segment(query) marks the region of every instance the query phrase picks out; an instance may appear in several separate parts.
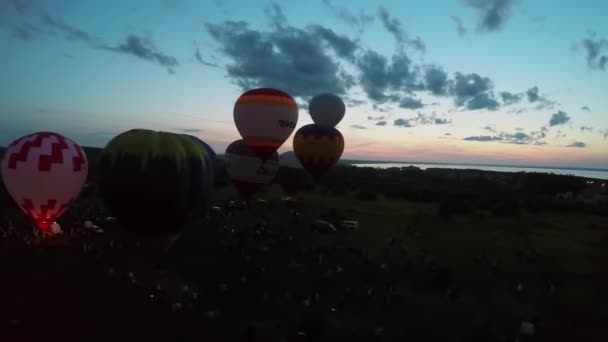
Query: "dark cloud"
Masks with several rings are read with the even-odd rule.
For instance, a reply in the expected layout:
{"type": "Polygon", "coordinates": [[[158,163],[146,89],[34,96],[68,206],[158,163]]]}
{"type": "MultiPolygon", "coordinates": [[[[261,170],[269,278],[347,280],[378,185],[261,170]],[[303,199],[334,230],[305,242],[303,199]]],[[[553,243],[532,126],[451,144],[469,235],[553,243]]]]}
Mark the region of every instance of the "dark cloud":
{"type": "Polygon", "coordinates": [[[226,67],[228,75],[233,81],[243,89],[271,86],[285,90],[293,96],[311,97],[321,92],[329,92],[341,95],[345,93],[355,82],[354,78],[343,70],[338,62],[331,57],[324,48],[323,42],[316,33],[317,29],[311,28],[304,30],[289,26],[267,33],[251,29],[245,21],[227,21],[220,24],[207,24],[206,28],[211,37],[221,45],[221,52],[233,61],[226,67]]]}
{"type": "Polygon", "coordinates": [[[471,136],[463,138],[463,140],[472,141],[479,141],[483,142],[494,141],[498,141],[502,140],[502,138],[498,136],[471,136]]]}
{"type": "Polygon", "coordinates": [[[357,61],[357,66],[360,72],[359,80],[363,89],[371,100],[377,103],[383,103],[387,101],[398,101],[399,96],[394,94],[386,94],[390,90],[397,91],[401,90],[408,91],[415,89],[420,86],[416,84],[417,77],[416,73],[411,66],[411,61],[404,53],[394,54],[390,63],[386,57],[372,50],[367,50],[357,61]]]}
{"type": "Polygon", "coordinates": [[[352,125],[349,127],[356,129],[366,129],[367,127],[361,125],[355,124],[353,125],[352,125]]]}
{"type": "Polygon", "coordinates": [[[555,126],[564,124],[570,121],[570,118],[566,112],[562,111],[558,111],[558,112],[553,114],[551,117],[549,124],[551,126],[555,126]]]}
{"type": "Polygon", "coordinates": [[[520,144],[529,144],[534,142],[534,137],[523,132],[519,131],[520,132],[513,133],[509,133],[501,132],[500,135],[502,141],[507,143],[520,144]]]}
{"type": "Polygon", "coordinates": [[[526,94],[529,102],[534,102],[538,100],[539,98],[538,92],[538,88],[539,87],[535,86],[526,91],[526,94]]]}
{"type": "Polygon", "coordinates": [[[608,48],[608,40],[599,38],[596,38],[596,32],[589,32],[589,36],[582,40],[582,44],[585,50],[587,63],[590,69],[595,69],[606,70],[606,66],[608,62],[608,53],[604,54],[604,50],[608,48]]]}
{"type": "Polygon", "coordinates": [[[368,120],[384,120],[387,118],[384,116],[378,116],[376,117],[368,116],[368,120]]]}
{"type": "Polygon", "coordinates": [[[395,126],[404,127],[413,127],[408,119],[399,118],[393,121],[395,126]]]}
{"type": "Polygon", "coordinates": [[[567,147],[571,147],[582,148],[586,147],[586,144],[583,142],[573,142],[573,143],[566,146],[567,147]]]}
{"type": "Polygon", "coordinates": [[[494,98],[491,92],[487,92],[485,93],[480,93],[476,95],[471,99],[467,102],[466,107],[467,109],[472,110],[486,109],[491,110],[495,110],[498,108],[499,104],[494,98]]]}
{"type": "MultiPolygon", "coordinates": [[[[157,49],[150,40],[131,34],[127,38],[125,42],[115,47],[108,47],[105,49],[120,53],[131,55],[141,59],[158,63],[160,65],[170,68],[180,65],[177,59],[162,52],[157,49]]],[[[169,69],[169,73],[172,73],[173,69],[169,69]]]]}
{"type": "Polygon", "coordinates": [[[593,132],[593,127],[587,126],[581,126],[580,128],[581,132],[586,132],[584,131],[593,132]]]}
{"type": "Polygon", "coordinates": [[[186,133],[200,133],[204,131],[203,129],[193,128],[181,128],[180,131],[186,133]]]}
{"type": "Polygon", "coordinates": [[[447,92],[449,84],[448,77],[447,73],[440,66],[434,65],[425,67],[424,75],[425,89],[429,91],[435,95],[445,95],[447,92]]]}
{"type": "Polygon", "coordinates": [[[456,24],[456,29],[459,35],[462,36],[466,35],[467,31],[463,24],[461,19],[460,18],[460,17],[452,15],[451,17],[450,15],[451,20],[456,24]]]}
{"type": "Polygon", "coordinates": [[[421,52],[425,52],[426,48],[424,43],[419,36],[413,39],[406,33],[402,27],[401,22],[396,18],[391,18],[389,13],[384,7],[380,6],[378,10],[378,15],[382,22],[385,28],[392,34],[398,45],[400,48],[407,46],[411,47],[421,52]]]}
{"type": "Polygon", "coordinates": [[[202,64],[207,66],[214,67],[218,68],[219,66],[216,64],[205,60],[202,56],[199,49],[197,48],[195,52],[195,59],[202,64]]]}
{"type": "Polygon", "coordinates": [[[479,31],[500,31],[509,19],[511,15],[513,5],[518,1],[516,0],[463,0],[465,5],[478,11],[479,17],[477,27],[479,31]]]}
{"type": "Polygon", "coordinates": [[[270,19],[271,23],[279,28],[284,26],[287,22],[287,20],[283,12],[281,7],[276,3],[272,1],[266,5],[265,8],[265,12],[266,16],[270,19]]]}
{"type": "Polygon", "coordinates": [[[496,126],[493,124],[489,124],[491,125],[486,125],[483,129],[490,132],[495,133],[497,132],[496,126]]]}
{"type": "Polygon", "coordinates": [[[444,133],[445,136],[451,136],[451,133],[444,133]]]}
{"type": "MultiPolygon", "coordinates": [[[[457,106],[462,106],[465,102],[478,96],[489,90],[493,87],[492,81],[486,77],[482,77],[475,73],[465,74],[456,72],[453,82],[450,85],[450,94],[454,96],[454,99],[457,106]]],[[[486,99],[482,96],[473,103],[473,107],[486,99]]]]}
{"type": "Polygon", "coordinates": [[[42,14],[42,22],[49,27],[54,30],[61,32],[65,34],[67,39],[74,41],[80,41],[88,44],[91,48],[96,49],[100,49],[107,48],[103,42],[98,38],[80,29],[70,25],[62,21],[61,19],[53,17],[47,13],[42,14]]]}
{"type": "Polygon", "coordinates": [[[435,118],[434,120],[434,124],[439,125],[448,124],[452,123],[452,121],[451,119],[441,118],[435,118]]]}
{"type": "Polygon", "coordinates": [[[323,1],[337,18],[341,20],[351,26],[363,30],[364,26],[370,23],[374,20],[374,16],[364,13],[361,9],[358,14],[355,14],[345,7],[338,7],[333,4],[330,0],[323,0],[323,1]]]}
{"type": "Polygon", "coordinates": [[[375,125],[379,126],[383,126],[387,125],[387,121],[382,120],[375,123],[377,124],[375,125]]]}
{"type": "Polygon", "coordinates": [[[421,101],[421,100],[406,96],[400,100],[399,107],[407,109],[416,109],[423,108],[424,106],[421,101]]]}
{"type": "Polygon", "coordinates": [[[315,33],[329,45],[338,56],[348,60],[353,61],[355,57],[355,53],[359,47],[356,41],[352,40],[348,37],[343,35],[338,35],[332,30],[319,25],[314,25],[310,27],[314,33],[315,33]]]}
{"type": "Polygon", "coordinates": [[[549,129],[545,126],[543,126],[537,131],[535,131],[531,132],[531,136],[536,140],[545,138],[547,134],[548,130],[549,129]]]}
{"type": "Polygon", "coordinates": [[[608,140],[608,129],[604,129],[606,130],[599,130],[598,132],[603,136],[604,140],[608,140]]]}
{"type": "Polygon", "coordinates": [[[523,94],[512,93],[504,91],[499,93],[500,96],[503,102],[503,105],[506,106],[514,104],[519,103],[523,97],[523,94]]]}
{"type": "Polygon", "coordinates": [[[25,13],[31,8],[34,1],[32,0],[8,0],[8,1],[19,14],[23,14],[25,13]]]}
{"type": "Polygon", "coordinates": [[[590,111],[590,108],[588,106],[584,106],[580,109],[587,111],[590,111]]]}
{"type": "Polygon", "coordinates": [[[24,41],[29,41],[35,39],[43,33],[41,29],[29,23],[23,23],[18,25],[13,28],[13,36],[18,39],[24,41]]]}

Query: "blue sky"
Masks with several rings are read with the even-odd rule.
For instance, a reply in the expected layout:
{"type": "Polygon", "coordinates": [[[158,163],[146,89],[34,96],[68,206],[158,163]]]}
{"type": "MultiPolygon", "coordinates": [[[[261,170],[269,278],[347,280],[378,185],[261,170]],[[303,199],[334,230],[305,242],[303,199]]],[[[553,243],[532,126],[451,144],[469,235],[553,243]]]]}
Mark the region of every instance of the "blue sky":
{"type": "MultiPolygon", "coordinates": [[[[146,1],[56,0],[0,0],[0,146],[32,131],[51,130],[66,135],[82,145],[103,147],[114,135],[134,127],[196,134],[221,154],[230,142],[240,138],[232,118],[233,103],[246,88],[264,86],[281,88],[294,96],[301,105],[298,127],[311,123],[305,104],[314,94],[330,91],[340,95],[347,105],[347,114],[338,127],[346,139],[345,158],[490,163],[516,163],[608,168],[608,25],[602,15],[608,12],[608,1],[491,0],[383,1],[348,1],[332,0],[220,1],[154,0],[146,1]]],[[[279,151],[291,149],[290,138],[279,151]]]]}

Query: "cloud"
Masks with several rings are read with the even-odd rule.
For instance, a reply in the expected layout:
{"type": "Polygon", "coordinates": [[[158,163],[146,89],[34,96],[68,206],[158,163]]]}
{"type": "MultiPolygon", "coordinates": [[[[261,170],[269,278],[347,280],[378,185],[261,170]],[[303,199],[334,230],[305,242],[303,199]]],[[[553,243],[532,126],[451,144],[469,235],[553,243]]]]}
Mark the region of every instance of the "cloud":
{"type": "Polygon", "coordinates": [[[434,124],[439,125],[448,124],[452,123],[452,121],[451,119],[441,118],[435,118],[434,120],[434,124]]]}
{"type": "Polygon", "coordinates": [[[327,43],[329,47],[331,47],[338,56],[344,58],[348,60],[353,61],[355,57],[355,53],[358,48],[358,43],[345,36],[336,34],[333,30],[324,27],[319,25],[310,26],[314,32],[327,43]]]}
{"type": "Polygon", "coordinates": [[[608,129],[604,129],[606,130],[599,130],[598,132],[602,135],[603,135],[604,140],[608,140],[608,129]]]}
{"type": "Polygon", "coordinates": [[[186,133],[200,133],[204,131],[203,129],[193,128],[181,128],[180,131],[186,133]]]}
{"type": "Polygon", "coordinates": [[[341,95],[346,93],[355,83],[354,77],[342,69],[340,63],[332,58],[328,53],[318,35],[318,28],[310,27],[306,30],[286,26],[281,29],[270,32],[263,32],[251,29],[245,21],[226,21],[220,24],[206,24],[206,29],[212,38],[221,45],[220,51],[232,61],[226,68],[229,77],[232,81],[243,89],[271,86],[285,90],[293,96],[299,96],[305,98],[311,97],[321,92],[329,92],[341,95]]]}
{"type": "Polygon", "coordinates": [[[593,127],[587,126],[581,126],[580,128],[581,132],[586,132],[584,131],[593,132],[593,127]]]}
{"type": "Polygon", "coordinates": [[[34,39],[41,35],[43,32],[41,29],[29,23],[23,23],[18,25],[13,28],[13,36],[18,39],[24,41],[29,41],[34,39]]]}
{"type": "Polygon", "coordinates": [[[495,133],[497,132],[496,126],[493,124],[489,124],[491,125],[486,125],[483,129],[490,132],[495,133]]]}
{"type": "Polygon", "coordinates": [[[353,125],[352,125],[349,127],[356,129],[367,129],[367,127],[361,125],[355,124],[353,125]]]}
{"type": "Polygon", "coordinates": [[[272,24],[280,28],[284,26],[287,22],[287,20],[283,12],[281,7],[276,3],[273,1],[269,1],[271,2],[266,5],[264,10],[266,15],[270,20],[272,24]]]}
{"type": "Polygon", "coordinates": [[[114,47],[108,47],[105,49],[120,53],[131,55],[144,60],[155,62],[162,66],[168,67],[169,73],[172,73],[173,69],[170,68],[180,65],[177,59],[158,50],[153,44],[151,40],[142,38],[133,34],[127,35],[126,41],[121,44],[114,47]]]}
{"type": "Polygon", "coordinates": [[[501,137],[502,142],[516,144],[529,144],[533,143],[535,139],[534,137],[523,132],[519,131],[520,132],[510,133],[501,132],[499,136],[501,137]]]}
{"type": "Polygon", "coordinates": [[[585,106],[581,107],[581,110],[590,111],[590,108],[588,106],[585,106]]]}
{"type": "Polygon", "coordinates": [[[400,100],[399,107],[407,109],[416,109],[423,108],[424,106],[421,101],[421,100],[406,96],[407,97],[404,97],[400,100]]]}
{"type": "Polygon", "coordinates": [[[97,37],[93,36],[86,32],[68,24],[62,21],[61,19],[53,17],[47,13],[42,14],[42,22],[49,27],[54,30],[61,32],[65,34],[68,40],[77,41],[81,41],[87,44],[94,49],[102,49],[108,47],[97,37]]]}
{"type": "Polygon", "coordinates": [[[24,14],[31,8],[34,1],[32,0],[8,0],[16,11],[21,15],[24,14]]]}
{"type": "Polygon", "coordinates": [[[395,126],[404,127],[413,127],[408,119],[399,118],[393,121],[395,126]]]}
{"type": "Polygon", "coordinates": [[[465,5],[477,11],[479,16],[477,26],[478,31],[484,31],[493,32],[502,30],[511,16],[512,8],[517,1],[518,0],[463,0],[465,5]]]}
{"type": "Polygon", "coordinates": [[[217,64],[207,61],[204,59],[203,59],[201,54],[198,48],[197,48],[195,52],[195,59],[202,64],[207,66],[219,68],[219,67],[217,64]]]}
{"type": "Polygon", "coordinates": [[[387,121],[382,120],[375,123],[377,124],[375,125],[379,126],[383,126],[387,125],[387,121]]]}
{"type": "Polygon", "coordinates": [[[608,49],[608,40],[604,39],[596,38],[596,32],[589,32],[589,36],[585,38],[581,42],[585,50],[587,63],[588,67],[592,69],[606,70],[606,65],[608,62],[608,53],[603,55],[603,50],[608,49]]]}
{"type": "Polygon", "coordinates": [[[368,120],[385,120],[386,117],[384,116],[378,116],[376,117],[368,116],[368,120]]]}
{"type": "Polygon", "coordinates": [[[570,121],[570,118],[566,112],[562,111],[558,111],[558,112],[552,115],[550,120],[549,125],[552,126],[562,125],[570,121]]]}
{"type": "Polygon", "coordinates": [[[366,50],[357,61],[357,66],[360,72],[359,81],[363,89],[371,100],[377,103],[383,103],[387,101],[398,101],[399,96],[394,94],[386,94],[390,90],[397,91],[401,90],[408,91],[421,87],[416,84],[417,76],[411,67],[411,60],[403,53],[394,54],[390,63],[386,57],[372,50],[366,50]]]}
{"type": "Polygon", "coordinates": [[[463,138],[463,140],[470,141],[478,141],[483,142],[494,141],[498,141],[502,140],[502,138],[498,136],[471,136],[463,138]]]}
{"type": "Polygon", "coordinates": [[[450,15],[451,20],[456,24],[456,29],[459,35],[462,36],[466,35],[467,31],[463,24],[461,19],[460,18],[460,17],[452,15],[451,17],[450,15]]]}
{"type": "Polygon", "coordinates": [[[525,128],[518,127],[513,130],[518,131],[523,131],[524,129],[525,128]]]}
{"type": "Polygon", "coordinates": [[[355,14],[345,7],[338,7],[333,4],[330,0],[323,0],[324,4],[329,8],[336,17],[352,27],[359,28],[361,31],[368,24],[374,20],[374,16],[364,13],[361,9],[358,14],[355,14]]]}
{"type": "Polygon", "coordinates": [[[444,133],[445,136],[450,136],[453,134],[449,133],[444,133]]]}
{"type": "Polygon", "coordinates": [[[519,103],[523,97],[523,94],[512,93],[504,91],[499,93],[504,105],[506,106],[514,104],[519,103]]]}
{"type": "Polygon", "coordinates": [[[470,110],[477,110],[482,109],[495,110],[500,105],[494,98],[492,93],[480,93],[468,101],[465,107],[470,110]]]}
{"type": "Polygon", "coordinates": [[[526,94],[529,102],[534,102],[538,100],[539,98],[538,92],[538,88],[539,87],[535,86],[526,91],[526,94]]]}
{"type": "Polygon", "coordinates": [[[424,75],[425,89],[429,90],[432,94],[437,95],[445,95],[447,92],[449,84],[448,77],[447,73],[440,66],[434,65],[430,65],[425,68],[424,75]]]}
{"type": "Polygon", "coordinates": [[[407,33],[403,29],[400,21],[396,18],[391,18],[388,12],[384,7],[380,6],[378,10],[378,14],[384,26],[393,36],[395,40],[400,48],[407,46],[411,47],[421,52],[425,52],[426,48],[424,43],[419,36],[412,40],[407,33]]]}
{"type": "Polygon", "coordinates": [[[566,146],[567,147],[571,147],[582,148],[586,147],[586,144],[583,142],[573,142],[573,143],[566,146]]]}
{"type": "Polygon", "coordinates": [[[454,96],[456,105],[461,106],[467,101],[493,88],[492,81],[486,77],[482,77],[475,73],[468,74],[464,74],[457,72],[453,81],[450,85],[450,94],[454,96]]]}

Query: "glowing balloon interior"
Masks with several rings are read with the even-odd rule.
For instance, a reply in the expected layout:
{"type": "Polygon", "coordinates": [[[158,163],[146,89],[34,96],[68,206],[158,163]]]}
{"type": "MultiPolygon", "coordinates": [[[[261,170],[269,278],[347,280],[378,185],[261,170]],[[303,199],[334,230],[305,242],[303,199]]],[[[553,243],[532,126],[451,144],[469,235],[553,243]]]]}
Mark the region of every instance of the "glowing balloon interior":
{"type": "Polygon", "coordinates": [[[238,98],[235,104],[233,113],[234,119],[237,129],[245,142],[257,155],[263,159],[271,157],[276,150],[287,140],[295,128],[298,120],[298,108],[294,99],[288,94],[280,90],[269,88],[260,88],[247,91],[238,98]]]}
{"type": "Polygon", "coordinates": [[[9,145],[2,160],[1,169],[2,179],[9,193],[18,205],[35,223],[40,230],[45,231],[58,219],[80,193],[86,180],[88,171],[88,162],[85,154],[81,147],[71,140],[59,134],[51,132],[38,132],[23,137],[16,140],[9,145]]]}

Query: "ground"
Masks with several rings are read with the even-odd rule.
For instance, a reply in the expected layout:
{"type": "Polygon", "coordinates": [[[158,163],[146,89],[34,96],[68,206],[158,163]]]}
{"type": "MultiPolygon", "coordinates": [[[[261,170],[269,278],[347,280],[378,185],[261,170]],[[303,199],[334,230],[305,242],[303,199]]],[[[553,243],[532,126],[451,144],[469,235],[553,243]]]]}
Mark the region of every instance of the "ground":
{"type": "MultiPolygon", "coordinates": [[[[519,218],[475,216],[439,219],[437,203],[419,203],[383,199],[360,201],[349,196],[323,196],[316,192],[298,195],[297,216],[282,203],[280,190],[274,187],[263,196],[269,204],[252,204],[248,210],[236,211],[229,217],[200,221],[187,228],[172,245],[164,240],[152,241],[131,236],[115,223],[103,222],[106,214],[95,197],[82,198],[60,221],[67,234],[43,241],[29,240],[32,226],[15,207],[3,210],[0,229],[11,232],[0,242],[0,269],[3,275],[0,287],[0,341],[65,340],[114,340],[145,341],[244,340],[285,341],[305,340],[303,333],[311,340],[331,340],[347,337],[351,340],[392,340],[397,337],[409,337],[415,340],[498,341],[503,336],[511,342],[521,321],[536,319],[538,341],[580,340],[605,341],[608,337],[608,298],[602,294],[608,283],[608,250],[608,218],[574,212],[525,213],[519,218]],[[359,230],[326,234],[310,231],[310,224],[331,208],[344,219],[359,220],[359,230]],[[84,219],[91,219],[107,231],[103,234],[86,233],[81,227],[84,219]],[[171,310],[176,301],[183,305],[182,310],[171,310]],[[127,272],[132,272],[136,281],[131,282],[127,272]],[[515,291],[520,282],[524,291],[515,291]]],[[[237,196],[231,186],[214,191],[213,204],[223,206],[237,196]]]]}

